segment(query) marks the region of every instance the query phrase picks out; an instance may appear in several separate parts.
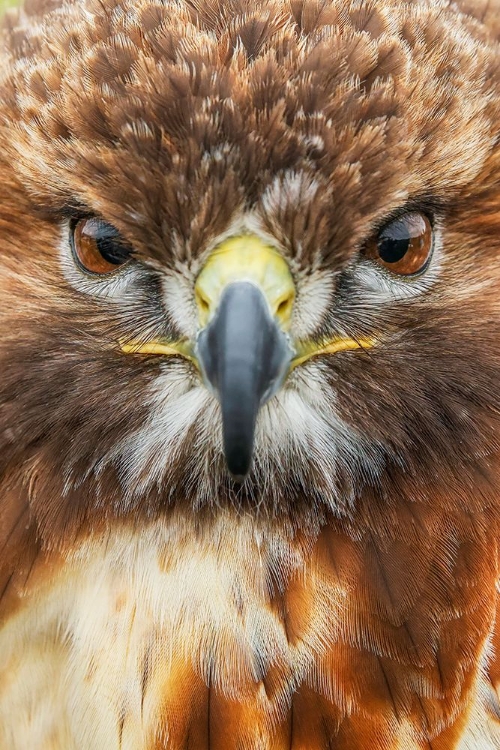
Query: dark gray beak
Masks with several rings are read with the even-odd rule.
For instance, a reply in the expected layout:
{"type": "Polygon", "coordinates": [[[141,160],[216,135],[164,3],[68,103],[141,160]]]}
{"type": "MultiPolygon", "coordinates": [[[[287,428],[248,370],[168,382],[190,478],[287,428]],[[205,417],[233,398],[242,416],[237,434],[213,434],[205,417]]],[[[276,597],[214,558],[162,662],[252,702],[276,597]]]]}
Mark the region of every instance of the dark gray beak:
{"type": "Polygon", "coordinates": [[[196,353],[206,380],[216,394],[221,404],[224,452],[229,471],[236,481],[242,482],[251,467],[256,420],[259,409],[278,389],[286,377],[293,354],[286,335],[273,318],[266,298],[256,285],[245,281],[238,281],[228,285],[223,292],[216,312],[205,328],[199,333],[196,353]]]}

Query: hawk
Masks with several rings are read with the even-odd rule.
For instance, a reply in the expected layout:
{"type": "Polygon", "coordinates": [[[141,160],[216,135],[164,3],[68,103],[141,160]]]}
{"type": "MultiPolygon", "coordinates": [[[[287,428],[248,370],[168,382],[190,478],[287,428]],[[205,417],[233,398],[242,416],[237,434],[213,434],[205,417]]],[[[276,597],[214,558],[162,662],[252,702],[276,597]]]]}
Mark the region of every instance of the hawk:
{"type": "Polygon", "coordinates": [[[4,750],[182,750],[494,750],[500,748],[500,634],[497,626],[500,498],[500,2],[496,0],[268,0],[29,0],[4,17],[0,38],[0,746],[4,750]]]}

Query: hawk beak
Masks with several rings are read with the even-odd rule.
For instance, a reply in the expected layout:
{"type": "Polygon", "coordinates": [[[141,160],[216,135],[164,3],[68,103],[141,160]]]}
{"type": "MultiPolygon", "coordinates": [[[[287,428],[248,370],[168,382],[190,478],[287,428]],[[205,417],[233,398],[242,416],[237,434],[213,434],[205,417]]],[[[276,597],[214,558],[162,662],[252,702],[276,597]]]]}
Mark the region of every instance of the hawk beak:
{"type": "Polygon", "coordinates": [[[280,387],[289,371],[294,352],[290,345],[286,331],[289,327],[295,295],[295,287],[288,265],[275,249],[264,244],[258,237],[250,236],[232,237],[220,245],[209,257],[196,282],[195,291],[201,329],[198,335],[195,351],[206,383],[217,396],[221,405],[224,452],[228,468],[235,480],[242,482],[251,467],[256,420],[259,409],[280,387]]]}

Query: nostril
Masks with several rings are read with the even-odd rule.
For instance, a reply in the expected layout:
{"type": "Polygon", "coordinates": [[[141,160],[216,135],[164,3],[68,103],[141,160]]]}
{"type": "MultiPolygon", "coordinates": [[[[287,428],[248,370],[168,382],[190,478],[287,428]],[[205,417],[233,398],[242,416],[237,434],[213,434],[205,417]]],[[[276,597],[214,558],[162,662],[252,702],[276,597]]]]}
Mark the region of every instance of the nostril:
{"type": "Polygon", "coordinates": [[[197,303],[199,308],[203,315],[208,315],[210,309],[210,305],[208,300],[203,294],[198,291],[196,295],[197,303]]]}
{"type": "Polygon", "coordinates": [[[288,295],[280,301],[277,307],[276,312],[276,317],[283,319],[288,319],[291,315],[292,307],[294,299],[294,295],[288,295]]]}
{"type": "Polygon", "coordinates": [[[285,314],[289,306],[289,300],[283,300],[279,305],[277,311],[277,315],[285,314]]]}

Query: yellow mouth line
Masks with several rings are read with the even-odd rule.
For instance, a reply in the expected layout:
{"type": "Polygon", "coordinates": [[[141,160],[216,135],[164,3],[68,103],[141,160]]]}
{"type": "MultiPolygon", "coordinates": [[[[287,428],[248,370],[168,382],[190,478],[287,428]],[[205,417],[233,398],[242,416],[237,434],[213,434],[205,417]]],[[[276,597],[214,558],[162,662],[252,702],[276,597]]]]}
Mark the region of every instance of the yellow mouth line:
{"type": "Polygon", "coordinates": [[[159,341],[153,341],[142,343],[133,341],[126,343],[120,343],[121,350],[126,354],[137,354],[152,355],[169,356],[176,355],[181,356],[191,361],[198,367],[198,364],[193,352],[191,344],[187,341],[183,341],[167,343],[159,341]]]}
{"type": "MultiPolygon", "coordinates": [[[[373,348],[378,343],[374,337],[365,337],[358,339],[346,337],[323,343],[315,342],[299,342],[296,348],[297,353],[290,363],[290,371],[311,358],[324,354],[332,354],[359,349],[365,350],[373,348]]],[[[169,356],[179,355],[191,361],[199,368],[193,349],[189,342],[185,341],[165,343],[160,341],[151,341],[146,343],[132,342],[119,344],[121,349],[125,354],[135,354],[169,356]]]]}
{"type": "Polygon", "coordinates": [[[373,337],[366,337],[355,339],[348,337],[331,340],[333,341],[323,343],[315,342],[299,342],[297,349],[297,354],[292,360],[290,367],[292,369],[300,365],[311,358],[317,356],[324,354],[332,354],[359,349],[367,350],[372,348],[377,345],[377,340],[373,337]]]}

